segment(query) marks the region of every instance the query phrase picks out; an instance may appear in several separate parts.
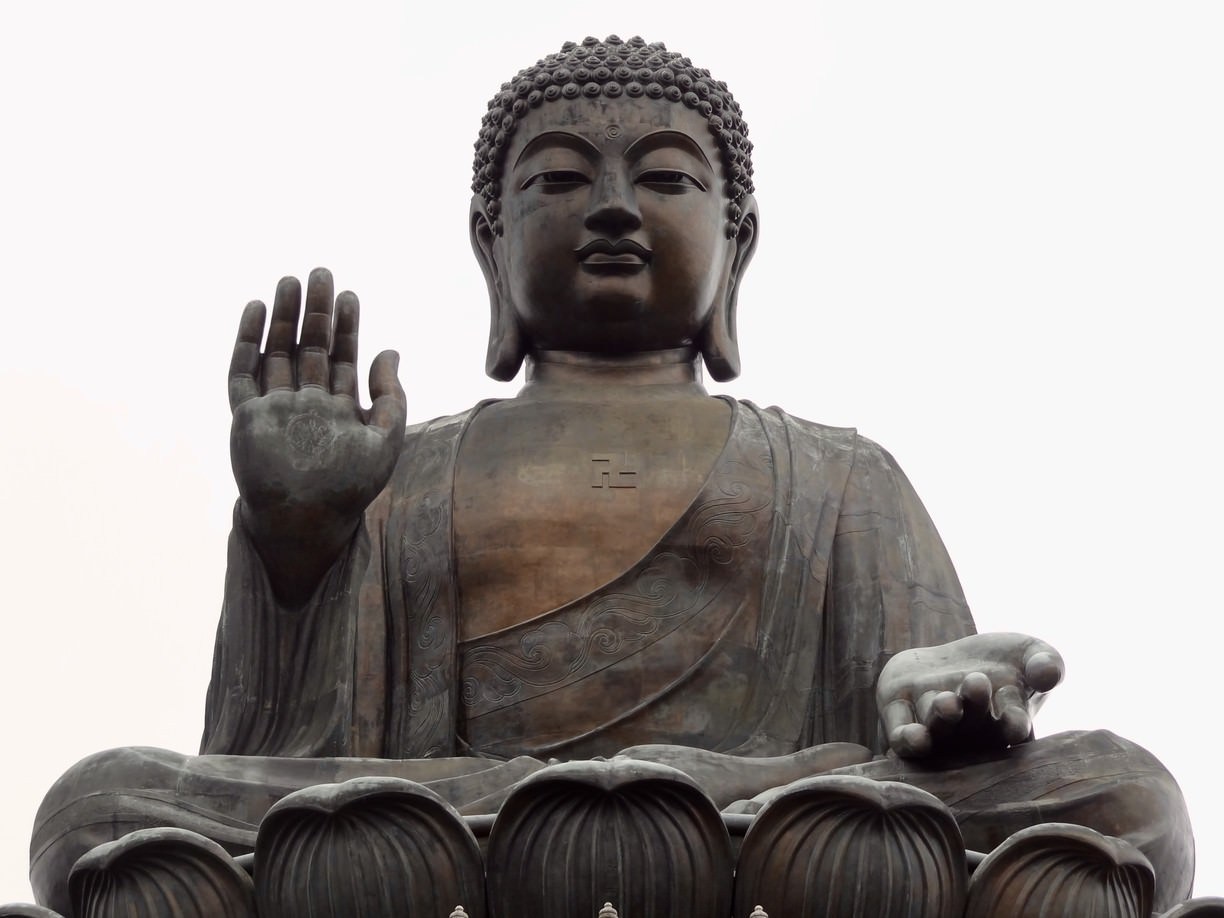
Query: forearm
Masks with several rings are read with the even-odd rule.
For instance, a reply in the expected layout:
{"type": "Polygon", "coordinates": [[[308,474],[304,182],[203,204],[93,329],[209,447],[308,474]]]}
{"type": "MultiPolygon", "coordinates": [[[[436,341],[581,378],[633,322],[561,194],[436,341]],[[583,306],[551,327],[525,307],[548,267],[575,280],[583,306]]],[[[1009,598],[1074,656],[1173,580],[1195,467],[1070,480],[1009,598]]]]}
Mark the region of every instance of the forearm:
{"type": "MultiPolygon", "coordinates": [[[[241,522],[236,507],[228,555],[224,603],[217,633],[202,752],[248,755],[311,756],[352,754],[359,740],[352,734],[360,587],[373,556],[362,526],[315,584],[313,591],[299,607],[289,607],[276,595],[264,563],[241,522]]],[[[359,745],[377,751],[377,743],[359,745]]]]}

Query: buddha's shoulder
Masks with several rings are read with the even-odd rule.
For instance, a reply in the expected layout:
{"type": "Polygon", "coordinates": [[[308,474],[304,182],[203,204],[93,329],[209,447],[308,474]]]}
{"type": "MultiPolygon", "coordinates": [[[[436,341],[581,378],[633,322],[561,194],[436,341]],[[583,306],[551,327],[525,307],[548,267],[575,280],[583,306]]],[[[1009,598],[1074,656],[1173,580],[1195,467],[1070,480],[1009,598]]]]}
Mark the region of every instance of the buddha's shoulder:
{"type": "Polygon", "coordinates": [[[407,453],[433,442],[461,437],[471,420],[477,412],[496,401],[492,400],[486,402],[482,402],[466,410],[454,414],[446,415],[408,425],[405,430],[402,452],[407,453]]]}
{"type": "MultiPolygon", "coordinates": [[[[866,469],[897,470],[899,466],[891,453],[875,441],[859,432],[857,428],[824,424],[795,415],[778,406],[763,408],[748,400],[734,400],[737,412],[756,416],[767,429],[774,428],[790,439],[796,448],[804,452],[818,452],[833,455],[841,455],[855,466],[866,469]]],[[[515,406],[512,400],[487,400],[458,413],[438,417],[408,426],[405,431],[404,452],[409,452],[444,441],[458,440],[478,413],[489,410],[494,411],[515,406]]]]}
{"type": "Polygon", "coordinates": [[[900,468],[893,455],[876,441],[860,433],[857,428],[824,424],[794,415],[777,406],[761,409],[751,402],[741,401],[740,405],[766,418],[772,418],[785,429],[797,449],[809,453],[814,451],[828,455],[840,455],[857,469],[866,470],[873,469],[895,471],[900,468]]]}

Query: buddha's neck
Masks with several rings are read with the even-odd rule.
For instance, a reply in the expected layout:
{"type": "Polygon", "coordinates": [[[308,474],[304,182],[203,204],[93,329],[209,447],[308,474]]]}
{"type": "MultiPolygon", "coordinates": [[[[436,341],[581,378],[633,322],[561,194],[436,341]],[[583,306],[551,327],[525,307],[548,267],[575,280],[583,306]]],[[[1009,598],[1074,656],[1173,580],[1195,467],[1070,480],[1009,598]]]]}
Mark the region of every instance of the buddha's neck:
{"type": "Polygon", "coordinates": [[[526,358],[526,384],[518,396],[525,399],[563,399],[590,400],[704,397],[708,395],[702,384],[700,357],[695,348],[679,348],[613,356],[567,351],[535,351],[526,358]]]}

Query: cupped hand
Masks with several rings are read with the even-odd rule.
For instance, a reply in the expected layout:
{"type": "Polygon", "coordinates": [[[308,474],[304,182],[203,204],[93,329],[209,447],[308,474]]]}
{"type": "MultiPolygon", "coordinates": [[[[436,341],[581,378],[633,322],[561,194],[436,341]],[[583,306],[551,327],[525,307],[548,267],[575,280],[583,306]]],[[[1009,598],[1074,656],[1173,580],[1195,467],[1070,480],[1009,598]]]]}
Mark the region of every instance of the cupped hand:
{"type": "Polygon", "coordinates": [[[356,373],[359,313],[357,296],[346,290],[333,300],[333,276],[325,269],[315,269],[308,279],[303,316],[300,281],[292,277],[283,278],[277,287],[265,349],[260,352],[267,310],[262,302],[252,301],[243,312],[230,366],[229,393],[232,412],[231,460],[241,499],[243,520],[265,558],[276,568],[296,563],[317,568],[315,554],[333,555],[350,536],[368,505],[389,480],[402,444],[406,412],[405,397],[397,377],[398,355],[392,351],[380,352],[371,365],[369,382],[372,405],[367,411],[360,406],[356,373]]]}
{"type": "Polygon", "coordinates": [[[1033,735],[1032,721],[1046,694],[1061,681],[1065,670],[1062,658],[1055,649],[1041,640],[1017,633],[988,633],[969,636],[944,645],[906,650],[895,655],[884,667],[877,684],[876,699],[889,747],[901,757],[924,758],[1007,747],[1028,741],[1033,735]]]}

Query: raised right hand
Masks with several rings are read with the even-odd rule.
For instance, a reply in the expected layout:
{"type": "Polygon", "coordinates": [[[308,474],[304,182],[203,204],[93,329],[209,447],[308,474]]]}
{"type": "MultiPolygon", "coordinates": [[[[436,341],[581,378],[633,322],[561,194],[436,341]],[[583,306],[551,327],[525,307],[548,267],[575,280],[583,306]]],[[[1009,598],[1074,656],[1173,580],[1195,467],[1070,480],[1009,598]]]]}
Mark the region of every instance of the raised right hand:
{"type": "Polygon", "coordinates": [[[316,269],[309,277],[300,334],[301,282],[285,276],[277,287],[265,352],[260,352],[267,308],[261,301],[250,302],[243,313],[229,371],[229,393],[232,412],[231,462],[241,498],[242,518],[282,599],[297,603],[307,598],[354,532],[367,506],[388,482],[402,445],[406,411],[405,397],[397,377],[398,354],[384,350],[372,362],[369,379],[372,407],[364,411],[358,399],[356,370],[359,306],[356,295],[346,290],[333,300],[333,276],[325,269],[316,269]]]}

